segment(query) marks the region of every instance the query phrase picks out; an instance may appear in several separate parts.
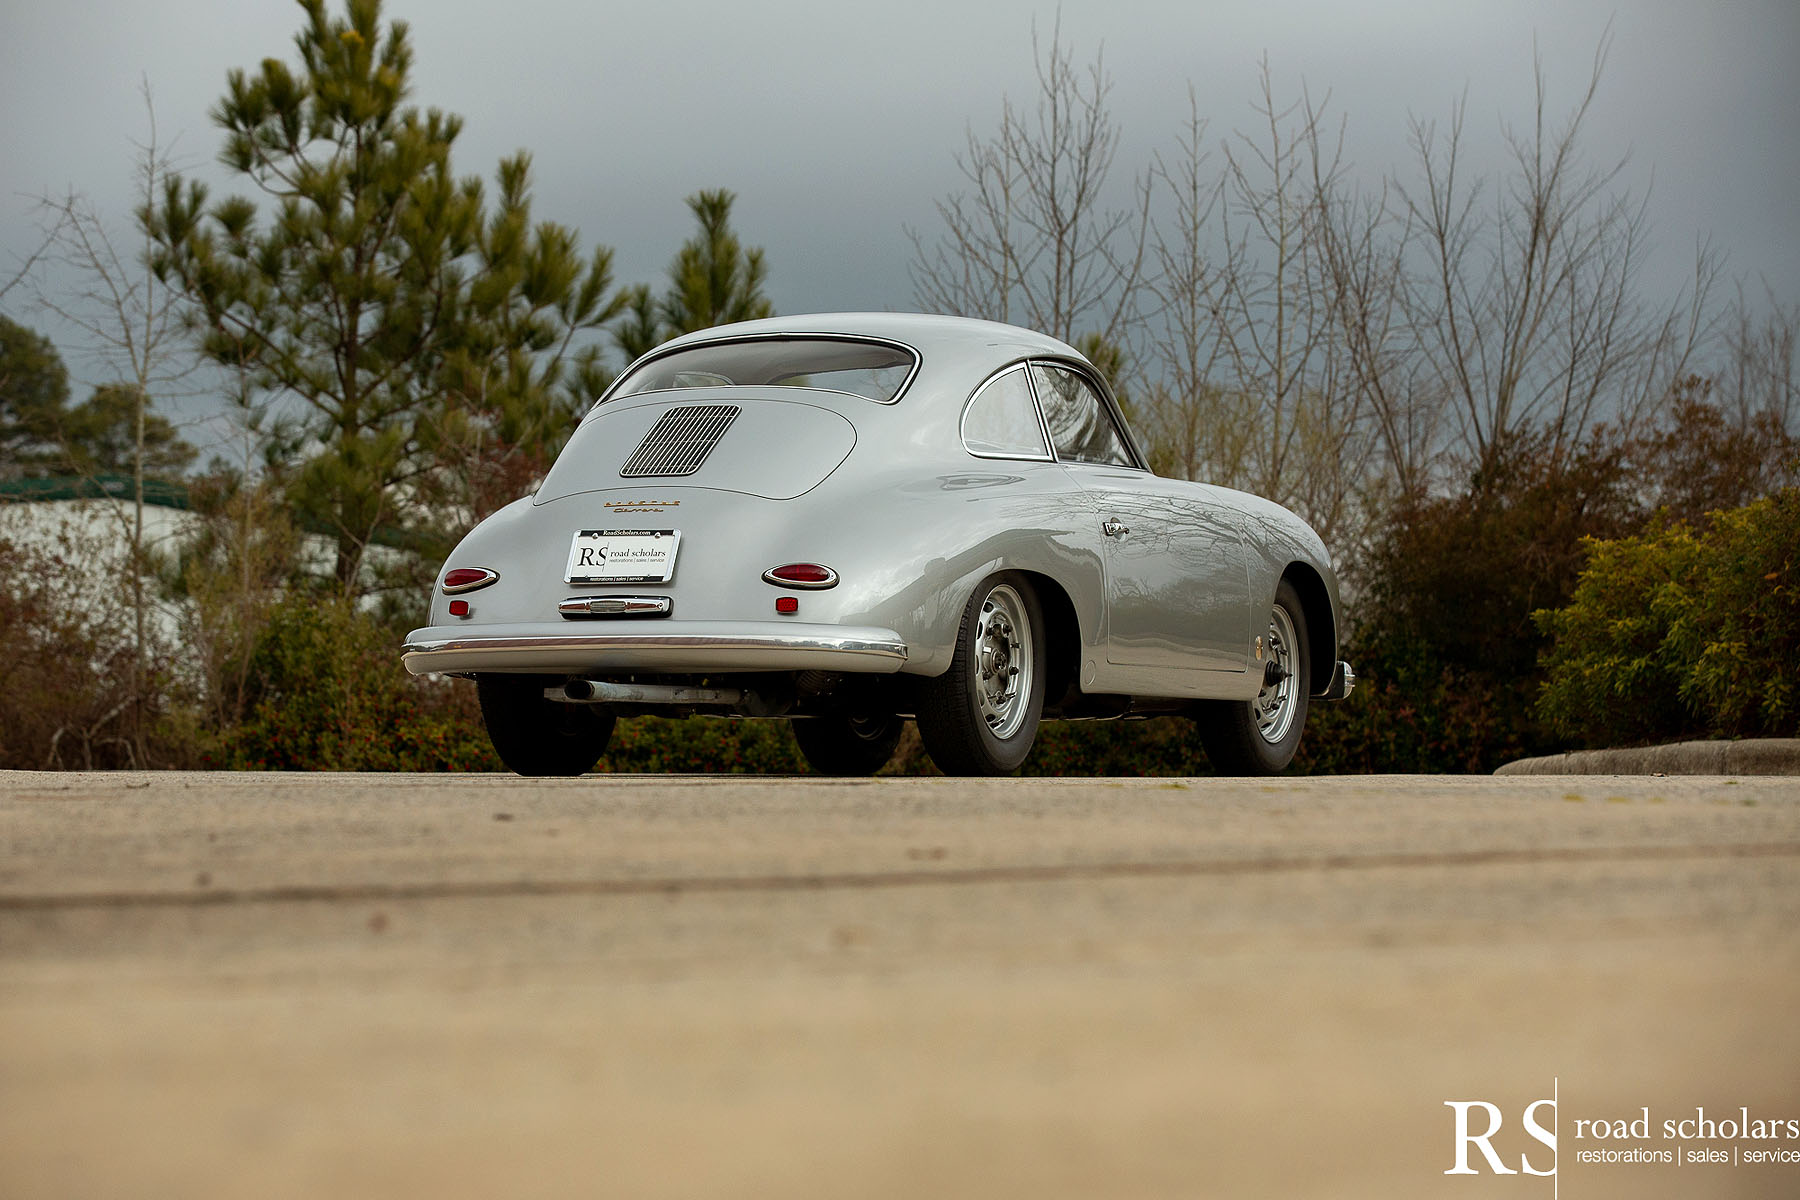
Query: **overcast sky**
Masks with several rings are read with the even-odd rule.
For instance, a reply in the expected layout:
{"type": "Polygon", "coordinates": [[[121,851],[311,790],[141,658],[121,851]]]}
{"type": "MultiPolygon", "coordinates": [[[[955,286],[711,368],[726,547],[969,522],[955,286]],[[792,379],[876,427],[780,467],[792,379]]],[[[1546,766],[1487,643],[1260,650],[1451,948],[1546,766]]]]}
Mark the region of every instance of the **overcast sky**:
{"type": "MultiPolygon", "coordinates": [[[[1054,0],[914,0],[913,4],[772,0],[609,4],[586,0],[389,0],[387,15],[411,22],[416,53],[415,100],[467,119],[455,156],[458,172],[490,174],[499,157],[523,146],[535,154],[538,211],[616,249],[620,280],[658,280],[691,223],[682,197],[705,186],[737,191],[736,224],[746,241],[766,247],[777,311],[912,308],[907,225],[935,232],[934,200],[958,186],[953,158],[968,128],[993,129],[1003,97],[1032,98],[1031,26],[1056,19],[1054,0]]],[[[1576,100],[1610,19],[1614,43],[1590,127],[1596,155],[1631,155],[1623,183],[1650,188],[1657,271],[1675,287],[1699,237],[1710,235],[1734,274],[1767,281],[1784,303],[1800,302],[1800,9],[1796,0],[1378,0],[1287,0],[1226,4],[1197,0],[1063,0],[1062,35],[1083,62],[1103,46],[1125,139],[1119,166],[1135,170],[1178,135],[1191,81],[1216,139],[1252,123],[1258,61],[1266,52],[1279,93],[1330,92],[1358,170],[1374,179],[1403,162],[1408,115],[1439,116],[1467,89],[1470,150],[1496,162],[1503,120],[1528,120],[1534,37],[1543,55],[1555,112],[1576,100]]],[[[161,131],[187,163],[210,174],[219,139],[207,116],[230,69],[292,54],[302,14],[290,0],[0,0],[0,268],[34,245],[29,194],[80,189],[123,223],[128,213],[132,142],[146,131],[138,79],[149,78],[161,131]]],[[[8,316],[47,329],[15,291],[3,304],[8,316]]]]}

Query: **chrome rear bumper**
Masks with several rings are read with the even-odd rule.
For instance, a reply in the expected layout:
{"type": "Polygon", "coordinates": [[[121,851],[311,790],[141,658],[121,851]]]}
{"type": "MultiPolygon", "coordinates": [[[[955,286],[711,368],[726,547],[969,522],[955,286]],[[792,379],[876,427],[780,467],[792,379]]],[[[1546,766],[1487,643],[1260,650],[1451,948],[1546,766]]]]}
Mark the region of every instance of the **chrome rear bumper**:
{"type": "Polygon", "coordinates": [[[577,631],[564,624],[421,628],[409,634],[402,650],[405,667],[413,674],[444,673],[605,674],[630,671],[696,673],[816,670],[868,673],[896,673],[907,661],[907,645],[896,632],[887,629],[770,622],[656,622],[653,629],[637,623],[616,629],[598,630],[589,625],[577,631]]]}

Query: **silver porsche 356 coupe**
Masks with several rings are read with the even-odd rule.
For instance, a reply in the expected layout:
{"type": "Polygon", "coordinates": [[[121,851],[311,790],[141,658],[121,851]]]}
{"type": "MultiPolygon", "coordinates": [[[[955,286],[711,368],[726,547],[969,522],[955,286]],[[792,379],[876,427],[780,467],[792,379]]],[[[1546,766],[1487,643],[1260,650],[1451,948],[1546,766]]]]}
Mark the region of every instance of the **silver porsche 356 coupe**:
{"type": "Polygon", "coordinates": [[[958,318],[894,314],[780,317],[717,328],[671,340],[632,364],[591,408],[537,491],[491,515],[465,537],[439,574],[427,627],[410,633],[403,655],[409,671],[473,677],[491,741],[508,768],[525,775],[580,775],[602,756],[617,718],[646,713],[788,718],[807,762],[825,774],[870,774],[886,764],[909,716],[933,760],[947,774],[1005,774],[1025,760],[1041,720],[1187,714],[1221,773],[1274,773],[1294,756],[1311,700],[1347,696],[1355,675],[1337,656],[1338,584],[1319,537],[1278,504],[1224,488],[1157,477],[1147,469],[1104,379],[1070,345],[1017,327],[958,318]]]}

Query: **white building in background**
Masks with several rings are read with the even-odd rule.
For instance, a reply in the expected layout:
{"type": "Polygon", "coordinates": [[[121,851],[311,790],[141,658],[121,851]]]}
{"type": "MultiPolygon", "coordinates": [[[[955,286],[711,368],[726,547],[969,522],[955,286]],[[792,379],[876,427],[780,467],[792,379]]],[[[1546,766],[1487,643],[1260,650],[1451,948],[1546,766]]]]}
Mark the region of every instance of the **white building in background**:
{"type": "MultiPolygon", "coordinates": [[[[95,620],[113,619],[131,610],[131,547],[135,510],[133,482],[129,477],[105,476],[94,478],[0,480],[0,541],[20,550],[33,569],[56,578],[60,597],[72,608],[95,620]]],[[[188,508],[185,487],[156,480],[146,484],[142,542],[149,554],[172,562],[182,543],[194,535],[198,519],[188,508]]],[[[188,615],[184,603],[161,599],[153,583],[147,590],[154,642],[178,643],[188,615]]]]}
{"type": "MultiPolygon", "coordinates": [[[[109,476],[0,480],[0,542],[8,542],[41,561],[61,563],[71,605],[81,605],[96,617],[130,605],[129,577],[132,530],[135,517],[134,484],[130,476],[109,476]]],[[[183,544],[197,534],[201,519],[190,510],[187,488],[179,482],[147,480],[143,516],[143,547],[154,562],[175,563],[183,544]]],[[[334,539],[318,533],[301,533],[298,553],[301,568],[309,573],[328,577],[337,554],[334,539]]],[[[151,588],[157,638],[177,639],[190,614],[185,603],[161,600],[151,588]]],[[[401,552],[380,542],[367,549],[370,566],[390,565],[401,552]]]]}

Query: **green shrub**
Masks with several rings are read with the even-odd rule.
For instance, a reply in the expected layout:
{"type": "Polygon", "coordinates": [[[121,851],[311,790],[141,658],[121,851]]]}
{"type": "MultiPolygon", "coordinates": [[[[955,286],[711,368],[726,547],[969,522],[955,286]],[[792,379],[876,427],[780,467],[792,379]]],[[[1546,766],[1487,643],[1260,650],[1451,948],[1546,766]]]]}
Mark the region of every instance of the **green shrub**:
{"type": "Polygon", "coordinates": [[[1800,490],[1790,487],[1738,509],[1712,514],[1704,534],[1683,525],[1656,525],[1640,536],[1590,543],[1588,563],[1567,606],[1534,614],[1540,628],[1554,640],[1543,657],[1547,676],[1538,700],[1538,713],[1556,732],[1587,744],[1660,740],[1678,736],[1788,734],[1800,731],[1800,490]]]}
{"type": "Polygon", "coordinates": [[[473,687],[447,679],[414,679],[403,668],[394,631],[341,600],[298,595],[286,598],[272,610],[249,661],[249,708],[242,723],[217,732],[209,765],[233,769],[428,771],[501,770],[481,725],[473,687]]]}
{"type": "Polygon", "coordinates": [[[1391,509],[1357,572],[1361,584],[1343,614],[1353,628],[1341,651],[1361,676],[1358,689],[1345,703],[1313,706],[1297,769],[1324,772],[1486,772],[1511,759],[1552,749],[1556,743],[1533,712],[1544,638],[1532,621],[1533,611],[1566,602],[1584,563],[1584,538],[1629,533],[1640,523],[1623,449],[1600,438],[1573,453],[1529,436],[1498,446],[1458,492],[1404,497],[1391,509]]]}

